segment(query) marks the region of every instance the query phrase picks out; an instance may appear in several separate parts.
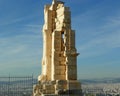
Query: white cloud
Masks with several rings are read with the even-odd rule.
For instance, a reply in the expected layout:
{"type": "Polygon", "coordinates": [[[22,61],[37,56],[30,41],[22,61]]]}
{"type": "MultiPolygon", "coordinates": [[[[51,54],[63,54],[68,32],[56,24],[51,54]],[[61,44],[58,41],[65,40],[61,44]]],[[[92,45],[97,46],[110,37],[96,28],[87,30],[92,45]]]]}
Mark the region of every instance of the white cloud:
{"type": "Polygon", "coordinates": [[[90,41],[89,41],[86,43],[82,45],[80,45],[78,50],[79,50],[82,54],[83,52],[82,57],[86,56],[84,57],[91,57],[98,56],[102,54],[106,54],[110,50],[114,48],[120,48],[120,31],[116,32],[114,32],[110,34],[102,35],[104,36],[99,36],[95,38],[94,38],[90,41]]]}
{"type": "MultiPolygon", "coordinates": [[[[78,42],[77,44],[78,46],[78,51],[83,55],[80,57],[84,57],[84,58],[88,57],[92,57],[97,56],[108,53],[109,51],[113,49],[114,51],[114,48],[120,48],[120,26],[119,28],[120,24],[120,14],[118,14],[114,16],[110,16],[103,20],[105,21],[97,27],[92,26],[89,28],[90,27],[83,28],[81,28],[85,30],[79,30],[83,32],[77,33],[77,34],[81,35],[77,37],[77,40],[80,40],[81,43],[78,42]]],[[[86,17],[84,18],[83,16],[83,21],[86,17]]],[[[77,21],[80,22],[81,22],[82,21],[77,21]]],[[[79,31],[78,28],[77,30],[79,31]]],[[[77,17],[76,19],[78,19],[77,17]]],[[[80,24],[82,23],[78,23],[80,24]]],[[[90,17],[89,18],[90,20],[90,17]]],[[[99,23],[99,20],[98,21],[99,23]]]]}
{"type": "Polygon", "coordinates": [[[114,28],[115,31],[117,27],[118,29],[120,25],[120,14],[116,14],[118,15],[116,16],[112,17],[114,16],[109,16],[106,21],[106,22],[107,23],[102,26],[104,31],[104,29],[108,29],[111,28],[109,29],[114,28]]]}
{"type": "Polygon", "coordinates": [[[31,32],[35,34],[38,34],[42,39],[42,25],[33,25],[27,24],[22,26],[24,27],[23,31],[27,32],[31,32]]]}
{"type": "Polygon", "coordinates": [[[19,22],[24,20],[24,18],[17,18],[19,19],[15,19],[7,21],[5,20],[4,22],[0,23],[0,26],[12,24],[19,22]]]}
{"type": "MultiPolygon", "coordinates": [[[[12,36],[8,37],[4,37],[0,38],[0,52],[1,56],[0,57],[3,57],[4,60],[6,57],[10,57],[15,56],[23,55],[23,57],[27,55],[27,54],[28,53],[28,54],[29,56],[31,52],[31,55],[34,53],[35,54],[36,54],[36,51],[35,53],[34,50],[38,50],[38,48],[42,47],[40,46],[42,42],[43,41],[39,41],[41,40],[41,36],[37,34],[22,34],[20,35],[12,36]],[[29,52],[30,50],[30,52],[29,54],[28,51],[29,52]]],[[[38,53],[39,53],[38,51],[37,54],[38,53]]]]}

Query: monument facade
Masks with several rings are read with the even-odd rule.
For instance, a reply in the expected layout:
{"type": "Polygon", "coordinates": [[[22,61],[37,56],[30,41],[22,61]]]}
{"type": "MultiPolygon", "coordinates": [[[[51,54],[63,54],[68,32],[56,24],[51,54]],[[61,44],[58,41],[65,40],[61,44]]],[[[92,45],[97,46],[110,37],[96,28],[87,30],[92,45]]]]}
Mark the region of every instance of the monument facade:
{"type": "Polygon", "coordinates": [[[79,54],[76,49],[75,46],[75,31],[71,29],[71,13],[69,7],[65,7],[64,2],[55,0],[53,0],[52,5],[46,5],[44,10],[44,14],[45,22],[43,28],[43,49],[42,68],[42,72],[40,76],[38,78],[38,84],[34,86],[33,92],[33,96],[58,96],[62,94],[62,96],[67,96],[68,93],[68,96],[81,96],[82,94],[81,89],[81,85],[79,81],[77,79],[77,57],[79,54]]]}

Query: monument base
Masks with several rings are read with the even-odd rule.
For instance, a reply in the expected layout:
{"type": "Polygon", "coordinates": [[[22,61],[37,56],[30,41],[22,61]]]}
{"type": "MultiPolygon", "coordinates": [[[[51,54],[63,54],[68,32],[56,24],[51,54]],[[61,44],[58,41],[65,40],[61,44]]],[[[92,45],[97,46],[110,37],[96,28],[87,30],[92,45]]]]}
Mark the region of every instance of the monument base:
{"type": "Polygon", "coordinates": [[[63,80],[57,80],[53,81],[39,81],[39,84],[35,85],[33,89],[33,96],[82,96],[81,84],[76,80],[69,80],[71,81],[63,80]]]}

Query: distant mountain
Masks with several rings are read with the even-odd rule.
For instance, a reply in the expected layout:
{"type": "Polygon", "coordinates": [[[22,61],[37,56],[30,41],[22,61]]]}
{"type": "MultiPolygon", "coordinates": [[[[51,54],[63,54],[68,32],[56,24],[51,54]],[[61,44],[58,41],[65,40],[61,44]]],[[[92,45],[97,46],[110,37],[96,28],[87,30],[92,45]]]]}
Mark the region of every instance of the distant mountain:
{"type": "Polygon", "coordinates": [[[120,78],[107,78],[103,79],[82,79],[79,81],[83,84],[95,83],[93,84],[97,83],[95,84],[100,83],[120,83],[120,78]]]}

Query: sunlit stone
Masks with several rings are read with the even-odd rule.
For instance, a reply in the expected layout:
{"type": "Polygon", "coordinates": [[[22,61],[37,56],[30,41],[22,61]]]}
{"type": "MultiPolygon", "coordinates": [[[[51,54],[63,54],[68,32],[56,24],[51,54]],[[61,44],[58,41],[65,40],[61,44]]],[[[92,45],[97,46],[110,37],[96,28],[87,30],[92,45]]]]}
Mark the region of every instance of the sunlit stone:
{"type": "Polygon", "coordinates": [[[44,11],[45,23],[43,27],[43,49],[42,68],[42,72],[40,76],[38,78],[39,84],[35,85],[33,91],[33,96],[59,96],[60,94],[67,96],[69,93],[69,96],[82,96],[81,93],[81,86],[79,82],[77,80],[77,56],[79,55],[76,50],[75,45],[75,31],[71,29],[71,13],[69,7],[65,7],[63,2],[55,0],[53,0],[52,5],[46,5],[44,11]]]}

